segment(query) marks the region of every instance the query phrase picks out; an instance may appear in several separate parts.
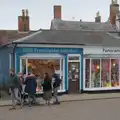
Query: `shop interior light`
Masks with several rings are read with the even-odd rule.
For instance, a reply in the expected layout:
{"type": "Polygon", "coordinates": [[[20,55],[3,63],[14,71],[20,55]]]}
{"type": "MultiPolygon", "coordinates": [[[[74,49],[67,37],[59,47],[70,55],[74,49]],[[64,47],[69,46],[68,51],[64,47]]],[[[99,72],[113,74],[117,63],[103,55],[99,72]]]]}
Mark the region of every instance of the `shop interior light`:
{"type": "Polygon", "coordinates": [[[100,67],[101,66],[97,65],[97,69],[100,69],[100,67]]]}
{"type": "Polygon", "coordinates": [[[114,66],[117,64],[113,63],[113,67],[114,66]]]}

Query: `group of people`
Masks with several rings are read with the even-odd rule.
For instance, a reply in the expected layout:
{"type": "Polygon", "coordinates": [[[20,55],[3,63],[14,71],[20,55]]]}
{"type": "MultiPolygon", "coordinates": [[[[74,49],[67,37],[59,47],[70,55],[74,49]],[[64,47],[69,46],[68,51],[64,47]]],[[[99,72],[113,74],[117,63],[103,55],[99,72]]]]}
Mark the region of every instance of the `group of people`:
{"type": "MultiPolygon", "coordinates": [[[[21,106],[22,108],[23,106],[26,101],[25,98],[26,100],[26,94],[27,92],[28,99],[28,103],[29,107],[31,107],[31,103],[36,104],[36,94],[37,82],[37,78],[31,71],[28,75],[24,75],[21,73],[15,74],[15,72],[12,68],[10,71],[9,88],[11,96],[12,102],[12,108],[10,109],[16,109],[16,100],[21,106]],[[32,97],[32,102],[31,100],[32,97]]],[[[42,81],[40,81],[41,86],[43,89],[43,99],[44,99],[46,104],[49,105],[50,105],[50,101],[52,98],[52,92],[53,90],[53,94],[55,99],[54,104],[60,104],[59,99],[58,101],[58,97],[57,95],[59,87],[62,81],[59,77],[55,72],[54,70],[52,77],[49,77],[51,76],[47,73],[44,73],[44,77],[42,81]]]]}

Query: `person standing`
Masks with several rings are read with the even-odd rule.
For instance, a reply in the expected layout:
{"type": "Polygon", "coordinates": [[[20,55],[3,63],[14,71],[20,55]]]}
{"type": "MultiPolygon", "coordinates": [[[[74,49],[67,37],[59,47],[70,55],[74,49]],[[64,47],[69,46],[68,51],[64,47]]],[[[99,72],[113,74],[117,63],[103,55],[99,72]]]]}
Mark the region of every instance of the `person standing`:
{"type": "Polygon", "coordinates": [[[44,81],[42,82],[43,90],[43,98],[46,102],[47,105],[50,105],[50,101],[52,97],[52,86],[51,81],[52,81],[48,73],[45,73],[44,76],[44,81]]]}
{"type": "Polygon", "coordinates": [[[22,106],[22,102],[20,96],[19,98],[19,93],[20,85],[17,75],[16,75],[14,70],[12,69],[11,68],[10,73],[9,86],[11,94],[12,102],[13,107],[11,108],[10,109],[10,110],[15,109],[16,109],[16,99],[22,106]]]}
{"type": "Polygon", "coordinates": [[[25,82],[26,87],[25,88],[25,92],[28,93],[28,99],[29,107],[31,107],[31,96],[33,99],[34,104],[36,104],[36,86],[37,88],[36,76],[32,73],[30,73],[29,76],[26,77],[25,82]]]}
{"type": "Polygon", "coordinates": [[[52,76],[53,80],[53,92],[55,100],[54,104],[60,104],[60,102],[58,98],[58,90],[62,81],[59,76],[55,73],[55,69],[54,72],[52,76]]]}
{"type": "Polygon", "coordinates": [[[25,95],[24,91],[25,87],[24,82],[24,78],[23,73],[19,72],[18,75],[20,85],[19,94],[20,92],[21,101],[22,99],[24,104],[26,102],[25,99],[25,95]]]}

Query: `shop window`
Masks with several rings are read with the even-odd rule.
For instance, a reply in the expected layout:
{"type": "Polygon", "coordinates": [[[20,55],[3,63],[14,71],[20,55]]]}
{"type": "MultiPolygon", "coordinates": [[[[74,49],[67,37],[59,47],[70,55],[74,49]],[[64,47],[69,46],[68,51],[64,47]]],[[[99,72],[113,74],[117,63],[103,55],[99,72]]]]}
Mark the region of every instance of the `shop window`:
{"type": "MultiPolygon", "coordinates": [[[[27,67],[28,73],[32,71],[34,75],[36,75],[38,79],[37,80],[37,84],[38,82],[37,87],[37,92],[43,91],[42,90],[42,88],[40,86],[40,81],[43,80],[44,74],[45,73],[47,72],[50,76],[52,79],[53,69],[54,67],[56,71],[56,72],[60,77],[63,81],[63,58],[62,60],[58,59],[54,60],[44,59],[39,60],[41,59],[28,59],[28,65],[27,67]]],[[[63,87],[64,82],[62,82],[62,83],[59,90],[61,90],[65,87],[63,87]]]]}
{"type": "Polygon", "coordinates": [[[111,64],[110,61],[111,63],[110,59],[101,59],[101,87],[111,87],[111,81],[110,74],[111,76],[110,68],[111,70],[110,65],[111,64]]]}
{"type": "Polygon", "coordinates": [[[91,86],[92,88],[96,87],[100,87],[101,86],[100,83],[101,85],[100,80],[100,59],[92,59],[91,62],[91,86]]]}
{"type": "Polygon", "coordinates": [[[78,56],[69,56],[69,60],[79,60],[81,58],[78,56]]]}
{"type": "Polygon", "coordinates": [[[88,88],[90,87],[90,59],[86,59],[85,62],[86,67],[85,68],[85,87],[88,88]]]}
{"type": "Polygon", "coordinates": [[[114,87],[118,86],[119,84],[119,70],[120,72],[119,68],[120,70],[119,63],[119,59],[111,59],[111,86],[114,87]]]}
{"type": "Polygon", "coordinates": [[[106,87],[115,87],[120,86],[119,82],[120,83],[119,77],[120,79],[120,59],[113,59],[107,58],[103,58],[101,59],[86,59],[85,62],[85,88],[91,88],[106,87]]]}

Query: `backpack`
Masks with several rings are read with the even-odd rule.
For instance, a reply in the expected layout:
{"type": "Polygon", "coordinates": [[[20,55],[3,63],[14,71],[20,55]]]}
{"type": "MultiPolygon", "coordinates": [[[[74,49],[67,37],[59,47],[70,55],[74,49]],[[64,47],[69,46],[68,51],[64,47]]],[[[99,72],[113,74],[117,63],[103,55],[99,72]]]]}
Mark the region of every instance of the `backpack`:
{"type": "Polygon", "coordinates": [[[62,81],[62,79],[60,79],[58,75],[55,73],[53,74],[53,78],[55,78],[55,83],[54,81],[53,86],[54,88],[59,87],[62,81]]]}

